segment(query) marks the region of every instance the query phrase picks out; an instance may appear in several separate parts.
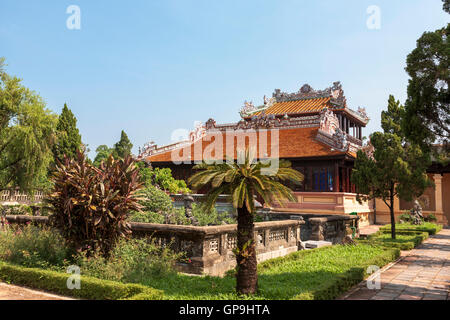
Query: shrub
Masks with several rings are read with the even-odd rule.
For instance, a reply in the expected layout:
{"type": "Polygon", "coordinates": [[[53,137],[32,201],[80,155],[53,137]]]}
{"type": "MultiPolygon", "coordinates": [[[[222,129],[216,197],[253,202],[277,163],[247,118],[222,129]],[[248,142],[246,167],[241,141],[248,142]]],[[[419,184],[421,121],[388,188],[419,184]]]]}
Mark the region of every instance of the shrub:
{"type": "Polygon", "coordinates": [[[31,215],[32,213],[32,209],[30,206],[26,205],[22,205],[18,204],[20,205],[0,205],[0,216],[11,215],[31,215]]]}
{"type": "Polygon", "coordinates": [[[144,187],[140,193],[141,200],[139,202],[142,208],[142,211],[148,212],[152,212],[162,214],[170,212],[174,209],[173,205],[172,200],[169,195],[157,187],[152,185],[144,187]]]}
{"type": "Polygon", "coordinates": [[[70,275],[66,273],[12,265],[0,261],[0,280],[30,287],[49,291],[58,294],[80,298],[98,300],[115,299],[134,299],[159,300],[164,296],[163,291],[136,284],[126,284],[89,277],[82,275],[80,281],[80,289],[69,290],[67,286],[67,280],[70,275]]]}
{"type": "Polygon", "coordinates": [[[414,231],[396,230],[396,239],[392,239],[389,230],[382,230],[380,229],[377,233],[370,235],[367,242],[365,240],[359,243],[368,243],[377,245],[381,245],[385,247],[396,248],[403,250],[410,250],[416,247],[428,238],[429,234],[425,232],[418,231],[414,231]]]}
{"type": "Polygon", "coordinates": [[[212,208],[211,210],[207,210],[204,206],[194,203],[192,206],[192,213],[193,217],[197,220],[200,226],[216,225],[227,224],[231,224],[236,223],[235,218],[231,217],[230,212],[218,212],[216,208],[212,208]]]}
{"type": "Polygon", "coordinates": [[[400,223],[409,223],[413,222],[414,219],[413,218],[409,213],[404,213],[400,215],[399,218],[400,223]]]}
{"type": "Polygon", "coordinates": [[[182,259],[185,254],[172,252],[168,246],[162,247],[157,245],[152,241],[144,239],[132,239],[128,240],[122,239],[112,251],[109,257],[105,258],[99,254],[95,254],[88,257],[84,252],[80,253],[75,259],[75,263],[82,269],[85,274],[99,278],[123,282],[142,283],[148,276],[162,277],[175,272],[174,267],[176,261],[182,259]]]}
{"type": "Polygon", "coordinates": [[[28,225],[23,227],[13,228],[9,227],[5,231],[0,233],[0,260],[3,260],[29,267],[37,267],[46,268],[63,266],[66,259],[69,259],[73,253],[65,244],[64,240],[59,233],[54,230],[44,229],[32,225],[28,225]]]}
{"type": "MultiPolygon", "coordinates": [[[[396,230],[401,231],[415,231],[426,232],[431,235],[433,235],[437,233],[442,230],[442,225],[428,222],[426,222],[421,225],[414,225],[409,223],[405,223],[396,225],[396,230]]],[[[391,227],[390,224],[384,226],[379,229],[382,231],[389,231],[391,227]]]]}
{"type": "Polygon", "coordinates": [[[116,160],[111,156],[97,168],[87,162],[83,153],[78,152],[77,157],[73,159],[65,158],[64,163],[59,163],[53,176],[54,188],[53,193],[49,195],[47,202],[50,206],[53,213],[50,217],[51,224],[59,230],[70,246],[76,249],[97,251],[106,256],[120,237],[127,236],[131,233],[130,226],[127,220],[129,211],[133,210],[138,211],[140,208],[137,193],[142,187],[138,170],[134,164],[134,160],[129,155],[124,159],[116,160]]]}
{"type": "Polygon", "coordinates": [[[424,221],[427,222],[436,222],[437,220],[436,216],[435,215],[431,213],[431,214],[428,215],[424,217],[424,221]]]}
{"type": "Polygon", "coordinates": [[[162,190],[171,193],[190,193],[191,191],[187,186],[185,180],[177,180],[172,176],[172,172],[170,168],[156,168],[153,170],[145,165],[143,162],[139,162],[138,165],[140,169],[140,174],[146,186],[156,186],[162,190]]]}

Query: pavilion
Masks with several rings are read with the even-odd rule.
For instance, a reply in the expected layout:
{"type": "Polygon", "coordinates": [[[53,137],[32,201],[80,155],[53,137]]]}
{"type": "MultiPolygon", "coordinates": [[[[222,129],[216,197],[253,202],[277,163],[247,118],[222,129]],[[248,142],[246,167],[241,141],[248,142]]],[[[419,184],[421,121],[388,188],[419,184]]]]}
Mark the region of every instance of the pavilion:
{"type": "MultiPolygon", "coordinates": [[[[153,143],[147,144],[137,158],[147,161],[154,167],[170,167],[176,179],[188,179],[192,174],[192,166],[204,160],[225,160],[227,156],[236,159],[238,146],[254,146],[258,151],[259,159],[281,158],[291,161],[293,168],[303,173],[305,177],[303,185],[291,185],[299,202],[286,204],[282,211],[293,212],[328,214],[346,214],[357,211],[362,217],[362,223],[369,223],[369,213],[373,211],[370,203],[359,204],[356,199],[355,188],[351,181],[351,173],[357,152],[363,145],[362,141],[363,137],[362,130],[367,124],[369,120],[364,108],[360,108],[356,111],[349,109],[341,84],[335,81],[332,86],[323,90],[315,90],[307,84],[303,85],[298,92],[288,93],[276,89],[271,98],[264,97],[264,104],[255,107],[252,102],[246,102],[240,112],[241,120],[235,123],[217,124],[214,119],[210,119],[204,124],[197,125],[186,140],[160,147],[153,143]]],[[[274,210],[281,210],[273,204],[266,204],[274,210]]]]}

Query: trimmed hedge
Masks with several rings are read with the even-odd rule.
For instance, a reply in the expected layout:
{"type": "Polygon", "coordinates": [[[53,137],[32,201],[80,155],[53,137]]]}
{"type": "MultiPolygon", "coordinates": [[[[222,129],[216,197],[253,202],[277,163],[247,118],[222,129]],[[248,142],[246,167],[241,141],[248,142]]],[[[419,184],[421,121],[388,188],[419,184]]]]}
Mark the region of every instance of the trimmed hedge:
{"type": "Polygon", "coordinates": [[[394,261],[400,257],[400,250],[396,248],[389,248],[381,254],[376,257],[365,262],[365,263],[337,276],[334,282],[330,282],[313,292],[304,292],[294,297],[293,300],[331,300],[337,298],[352,287],[365,279],[369,275],[365,272],[369,266],[374,265],[382,267],[394,261]]]}
{"type": "Polygon", "coordinates": [[[386,247],[393,248],[397,248],[401,250],[412,250],[428,238],[429,234],[426,232],[415,231],[410,231],[400,230],[396,231],[397,239],[390,239],[390,231],[380,229],[377,233],[370,235],[367,240],[360,240],[357,242],[362,243],[373,244],[380,245],[386,247]]]}
{"type": "MultiPolygon", "coordinates": [[[[443,226],[439,224],[429,223],[430,222],[425,222],[421,225],[415,225],[407,223],[397,224],[396,225],[396,231],[415,231],[426,232],[430,235],[433,235],[437,233],[442,230],[443,226]]],[[[380,228],[381,231],[386,231],[390,232],[391,228],[391,227],[390,223],[380,228]]]]}
{"type": "Polygon", "coordinates": [[[93,300],[117,300],[121,299],[134,300],[161,300],[164,296],[163,291],[137,284],[127,284],[84,276],[81,276],[80,289],[75,289],[71,290],[67,288],[67,280],[71,274],[34,268],[30,268],[9,264],[4,262],[0,262],[0,280],[19,285],[23,285],[31,288],[45,290],[53,293],[77,298],[93,300]]]}

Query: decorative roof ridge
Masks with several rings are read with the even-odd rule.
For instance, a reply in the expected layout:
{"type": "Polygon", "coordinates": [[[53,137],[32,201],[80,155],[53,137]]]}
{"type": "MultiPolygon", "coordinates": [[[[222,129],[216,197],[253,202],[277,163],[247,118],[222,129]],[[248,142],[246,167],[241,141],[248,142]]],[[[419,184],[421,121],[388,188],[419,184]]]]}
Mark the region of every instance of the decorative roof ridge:
{"type": "Polygon", "coordinates": [[[254,106],[252,101],[249,102],[245,101],[243,106],[240,111],[240,114],[242,118],[248,117],[257,112],[262,112],[276,103],[305,100],[325,98],[330,98],[330,104],[346,108],[346,98],[345,98],[341,83],[337,81],[330,87],[323,90],[315,90],[308,84],[304,84],[297,92],[291,93],[283,92],[279,89],[275,89],[274,93],[272,94],[272,98],[267,99],[264,95],[264,104],[260,106],[254,106]]]}

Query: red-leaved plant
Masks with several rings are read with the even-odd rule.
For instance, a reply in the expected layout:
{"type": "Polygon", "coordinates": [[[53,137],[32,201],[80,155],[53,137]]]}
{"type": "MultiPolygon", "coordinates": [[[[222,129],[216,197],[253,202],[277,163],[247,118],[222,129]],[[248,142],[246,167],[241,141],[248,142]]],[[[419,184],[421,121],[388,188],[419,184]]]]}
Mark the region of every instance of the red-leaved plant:
{"type": "Polygon", "coordinates": [[[75,159],[64,158],[63,163],[58,163],[53,178],[54,188],[47,201],[53,213],[50,218],[52,226],[58,229],[71,247],[76,250],[91,252],[98,252],[106,257],[120,237],[128,237],[131,232],[128,216],[129,211],[140,211],[138,192],[143,187],[137,166],[131,156],[127,156],[123,159],[116,160],[111,156],[97,168],[87,162],[84,154],[79,151],[75,159]]]}

